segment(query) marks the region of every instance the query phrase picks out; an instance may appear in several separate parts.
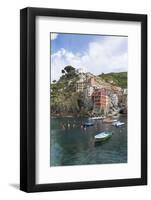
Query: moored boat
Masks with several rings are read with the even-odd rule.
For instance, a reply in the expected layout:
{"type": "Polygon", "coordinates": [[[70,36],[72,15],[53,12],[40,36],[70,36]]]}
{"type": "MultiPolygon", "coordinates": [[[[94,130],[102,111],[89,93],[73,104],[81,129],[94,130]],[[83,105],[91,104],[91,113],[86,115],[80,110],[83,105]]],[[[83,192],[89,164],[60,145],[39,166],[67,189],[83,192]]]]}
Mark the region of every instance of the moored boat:
{"type": "Polygon", "coordinates": [[[108,123],[118,122],[117,121],[117,119],[116,119],[107,118],[103,120],[103,122],[108,123]]]}
{"type": "Polygon", "coordinates": [[[98,116],[96,117],[91,117],[92,120],[101,120],[106,118],[103,116],[98,116]]]}
{"type": "Polygon", "coordinates": [[[96,135],[95,136],[95,142],[101,141],[105,141],[112,137],[112,132],[106,131],[102,131],[104,132],[101,132],[96,135]]]}
{"type": "Polygon", "coordinates": [[[116,127],[120,127],[124,125],[126,123],[118,121],[116,123],[115,121],[112,125],[116,127]]]}

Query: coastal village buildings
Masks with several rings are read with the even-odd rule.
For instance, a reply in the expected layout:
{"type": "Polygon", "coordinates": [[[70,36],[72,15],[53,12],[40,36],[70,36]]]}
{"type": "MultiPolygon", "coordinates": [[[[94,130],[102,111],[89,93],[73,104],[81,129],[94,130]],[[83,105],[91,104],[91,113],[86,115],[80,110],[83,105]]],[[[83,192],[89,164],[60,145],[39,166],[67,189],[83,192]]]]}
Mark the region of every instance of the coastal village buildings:
{"type": "MultiPolygon", "coordinates": [[[[96,83],[94,77],[91,73],[82,73],[82,71],[79,75],[79,79],[76,84],[76,92],[83,92],[85,88],[86,89],[87,87],[88,91],[90,87],[92,87],[94,88],[96,83]]],[[[92,92],[92,88],[91,89],[92,92]]]]}
{"type": "Polygon", "coordinates": [[[84,100],[85,107],[89,108],[93,108],[93,112],[96,113],[102,113],[106,114],[108,113],[116,110],[120,104],[125,104],[127,107],[127,89],[122,90],[122,88],[115,86],[111,83],[107,83],[97,79],[94,75],[88,72],[89,73],[84,73],[82,72],[84,71],[80,70],[79,80],[76,83],[76,92],[81,92],[83,96],[84,100]]]}
{"type": "Polygon", "coordinates": [[[110,96],[111,102],[115,108],[116,107],[118,106],[118,95],[114,93],[115,94],[111,94],[110,96]]]}
{"type": "Polygon", "coordinates": [[[87,98],[91,98],[94,90],[94,87],[92,86],[87,85],[84,89],[84,94],[85,100],[87,98]]]}
{"type": "Polygon", "coordinates": [[[118,103],[120,107],[127,106],[127,93],[124,92],[127,91],[127,88],[126,91],[124,88],[120,94],[119,96],[118,94],[118,102],[120,103],[118,103]],[[124,91],[124,90],[125,90],[125,91],[124,91]]]}
{"type": "Polygon", "coordinates": [[[85,85],[85,84],[82,78],[81,79],[77,81],[76,86],[76,92],[83,92],[85,85]]]}
{"type": "Polygon", "coordinates": [[[128,90],[126,89],[124,89],[123,92],[122,98],[122,102],[123,106],[127,107],[127,100],[128,102],[127,98],[128,94],[128,90]]]}
{"type": "MultiPolygon", "coordinates": [[[[94,75],[89,72],[83,72],[82,68],[73,73],[69,74],[63,74],[58,82],[53,82],[51,86],[51,98],[55,101],[52,101],[51,107],[51,111],[56,112],[73,112],[78,113],[79,111],[81,115],[98,116],[102,115],[111,116],[115,113],[127,113],[127,95],[128,91],[127,88],[123,89],[122,87],[117,86],[116,82],[112,80],[108,80],[102,77],[102,75],[94,75]]],[[[117,85],[121,85],[122,81],[117,85]]]]}
{"type": "Polygon", "coordinates": [[[80,73],[79,75],[79,79],[76,83],[76,92],[83,92],[85,85],[85,78],[84,73],[80,73]]]}

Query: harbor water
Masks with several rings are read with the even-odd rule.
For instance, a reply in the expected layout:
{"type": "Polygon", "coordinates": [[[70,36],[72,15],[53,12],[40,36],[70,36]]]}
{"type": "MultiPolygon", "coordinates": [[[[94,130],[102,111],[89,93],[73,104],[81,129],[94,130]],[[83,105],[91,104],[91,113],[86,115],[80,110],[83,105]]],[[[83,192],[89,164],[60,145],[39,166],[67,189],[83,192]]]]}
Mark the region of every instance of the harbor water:
{"type": "Polygon", "coordinates": [[[101,120],[94,120],[94,126],[84,128],[82,125],[87,119],[85,118],[75,118],[69,117],[71,118],[51,118],[50,149],[50,166],[66,166],[77,165],[100,164],[124,163],[128,162],[127,161],[127,117],[120,117],[119,120],[126,123],[121,127],[117,128],[111,125],[113,124],[105,123],[101,120]],[[100,132],[105,130],[113,133],[112,137],[107,141],[95,143],[94,136],[100,132]]]}

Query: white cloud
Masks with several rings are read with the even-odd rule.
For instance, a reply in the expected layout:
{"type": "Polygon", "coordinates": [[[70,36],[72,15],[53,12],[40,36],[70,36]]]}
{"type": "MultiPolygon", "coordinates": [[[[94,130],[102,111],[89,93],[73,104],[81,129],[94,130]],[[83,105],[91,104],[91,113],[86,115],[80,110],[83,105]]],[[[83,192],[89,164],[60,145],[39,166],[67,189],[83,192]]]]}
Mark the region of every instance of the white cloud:
{"type": "Polygon", "coordinates": [[[94,74],[99,74],[103,73],[114,72],[127,71],[128,63],[127,40],[128,42],[127,38],[121,37],[105,37],[105,39],[103,40],[92,42],[89,43],[89,46],[86,52],[73,54],[75,53],[71,52],[70,52],[65,49],[61,49],[55,53],[51,56],[51,79],[54,80],[54,79],[58,80],[61,74],[61,70],[67,65],[71,65],[76,68],[84,68],[85,70],[94,74]]]}
{"type": "Polygon", "coordinates": [[[58,34],[56,33],[51,33],[51,40],[55,40],[58,36],[58,34]]]}

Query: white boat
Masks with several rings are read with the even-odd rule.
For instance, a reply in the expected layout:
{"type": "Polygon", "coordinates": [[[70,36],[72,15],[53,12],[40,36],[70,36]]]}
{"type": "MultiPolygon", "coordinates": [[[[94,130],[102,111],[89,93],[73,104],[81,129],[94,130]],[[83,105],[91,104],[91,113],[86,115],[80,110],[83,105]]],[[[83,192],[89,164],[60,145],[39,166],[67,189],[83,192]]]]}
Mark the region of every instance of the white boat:
{"type": "Polygon", "coordinates": [[[118,122],[114,122],[112,125],[116,127],[119,127],[125,124],[124,122],[116,121],[118,122]]]}
{"type": "Polygon", "coordinates": [[[96,135],[95,134],[95,139],[96,143],[98,141],[104,141],[110,138],[111,136],[112,138],[112,132],[106,131],[104,131],[96,135]]]}
{"type": "Polygon", "coordinates": [[[107,118],[103,120],[103,122],[108,123],[118,122],[117,121],[116,119],[107,118]]]}
{"type": "Polygon", "coordinates": [[[91,119],[96,120],[100,120],[106,118],[103,116],[99,116],[97,117],[91,117],[91,119]]]}

